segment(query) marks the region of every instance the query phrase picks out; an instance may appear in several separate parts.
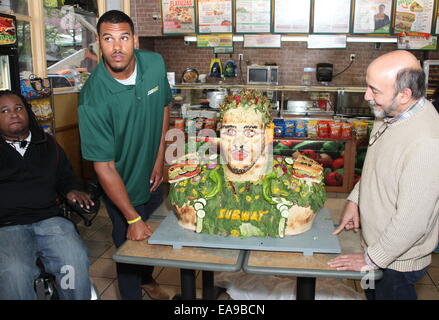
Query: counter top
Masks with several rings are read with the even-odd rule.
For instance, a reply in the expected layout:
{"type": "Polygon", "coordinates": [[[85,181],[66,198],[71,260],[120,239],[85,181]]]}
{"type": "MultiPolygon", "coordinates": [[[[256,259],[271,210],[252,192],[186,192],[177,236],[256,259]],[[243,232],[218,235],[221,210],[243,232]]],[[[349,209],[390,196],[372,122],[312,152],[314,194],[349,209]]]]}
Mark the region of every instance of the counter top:
{"type": "Polygon", "coordinates": [[[277,85],[272,85],[268,86],[264,85],[258,85],[236,84],[216,84],[196,83],[191,84],[176,84],[174,87],[177,89],[197,89],[201,90],[206,89],[235,89],[243,88],[254,89],[261,89],[277,91],[315,91],[336,92],[341,90],[348,92],[358,92],[362,93],[366,91],[366,87],[361,87],[339,86],[335,87],[325,86],[299,86],[277,85]]]}

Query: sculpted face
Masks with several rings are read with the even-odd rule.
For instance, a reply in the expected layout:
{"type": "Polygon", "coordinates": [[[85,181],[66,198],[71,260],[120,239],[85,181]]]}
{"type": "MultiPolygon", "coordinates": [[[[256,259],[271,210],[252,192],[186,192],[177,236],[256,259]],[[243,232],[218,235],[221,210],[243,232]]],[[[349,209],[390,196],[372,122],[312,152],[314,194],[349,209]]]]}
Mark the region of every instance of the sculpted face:
{"type": "Polygon", "coordinates": [[[223,118],[221,130],[221,154],[223,161],[225,161],[230,171],[236,174],[242,175],[249,171],[255,164],[265,149],[265,130],[261,114],[253,109],[246,109],[239,107],[227,111],[223,118]]]}

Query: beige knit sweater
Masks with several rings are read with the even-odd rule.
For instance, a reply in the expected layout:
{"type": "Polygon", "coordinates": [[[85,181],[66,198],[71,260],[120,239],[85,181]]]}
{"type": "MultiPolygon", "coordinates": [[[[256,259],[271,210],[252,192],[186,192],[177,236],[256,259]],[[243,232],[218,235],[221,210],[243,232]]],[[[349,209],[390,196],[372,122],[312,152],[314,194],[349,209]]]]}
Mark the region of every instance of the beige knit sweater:
{"type": "MultiPolygon", "coordinates": [[[[437,247],[439,234],[439,115],[430,102],[426,101],[422,109],[410,117],[396,122],[390,125],[381,137],[368,149],[360,182],[356,184],[348,199],[359,204],[361,229],[363,246],[373,262],[381,268],[387,268],[403,272],[420,270],[431,263],[431,252],[437,247]]],[[[375,133],[383,122],[378,120],[374,125],[371,136],[375,133]]]]}

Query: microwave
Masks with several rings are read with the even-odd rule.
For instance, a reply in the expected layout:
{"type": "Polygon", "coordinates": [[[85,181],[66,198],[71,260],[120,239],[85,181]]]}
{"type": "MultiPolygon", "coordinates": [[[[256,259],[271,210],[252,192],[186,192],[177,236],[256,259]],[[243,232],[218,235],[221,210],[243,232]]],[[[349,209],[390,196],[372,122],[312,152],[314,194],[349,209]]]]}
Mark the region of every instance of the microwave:
{"type": "Polygon", "coordinates": [[[277,85],[279,81],[278,66],[247,66],[247,84],[256,84],[273,85],[277,85]]]}

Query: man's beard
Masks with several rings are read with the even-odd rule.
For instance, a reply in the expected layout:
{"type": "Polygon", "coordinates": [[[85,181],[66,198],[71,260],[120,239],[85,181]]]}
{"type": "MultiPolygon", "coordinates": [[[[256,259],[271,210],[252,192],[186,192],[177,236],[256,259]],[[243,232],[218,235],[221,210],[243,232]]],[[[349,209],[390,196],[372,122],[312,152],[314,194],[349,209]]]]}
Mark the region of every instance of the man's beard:
{"type": "Polygon", "coordinates": [[[399,107],[400,106],[396,104],[395,98],[393,98],[390,106],[389,106],[387,110],[383,109],[378,109],[374,106],[376,106],[376,103],[373,101],[368,101],[369,106],[375,117],[379,119],[382,119],[389,116],[392,112],[396,111],[399,107]]]}
{"type": "MultiPolygon", "coordinates": [[[[263,151],[262,151],[260,155],[253,161],[247,166],[243,168],[240,168],[232,167],[228,161],[225,155],[225,153],[222,153],[222,157],[226,162],[226,164],[230,171],[235,174],[240,175],[246,173],[251,169],[252,169],[261,156],[263,156],[263,151]]],[[[265,149],[265,142],[262,147],[262,150],[266,150],[265,149]]],[[[223,152],[223,150],[221,147],[221,152],[223,152]]]]}
{"type": "Polygon", "coordinates": [[[119,73],[125,71],[128,67],[130,63],[129,61],[125,66],[117,67],[112,66],[108,61],[104,59],[105,65],[114,73],[119,73]]]}

